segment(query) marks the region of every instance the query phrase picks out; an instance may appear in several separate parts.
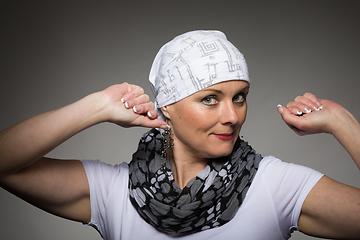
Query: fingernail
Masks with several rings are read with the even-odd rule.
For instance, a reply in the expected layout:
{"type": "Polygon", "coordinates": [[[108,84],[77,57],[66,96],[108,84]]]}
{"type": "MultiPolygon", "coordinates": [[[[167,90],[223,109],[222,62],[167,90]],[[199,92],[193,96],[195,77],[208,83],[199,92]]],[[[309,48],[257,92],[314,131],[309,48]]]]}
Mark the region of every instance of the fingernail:
{"type": "Polygon", "coordinates": [[[127,102],[125,102],[125,107],[128,108],[129,108],[129,103],[127,102]]]}
{"type": "Polygon", "coordinates": [[[125,103],[123,102],[125,102],[124,98],[121,98],[121,102],[125,103]]]}
{"type": "Polygon", "coordinates": [[[307,108],[304,108],[306,114],[307,113],[311,113],[311,110],[307,108]]]}
{"type": "Polygon", "coordinates": [[[154,118],[153,117],[150,111],[148,111],[147,114],[150,118],[154,118]]]}
{"type": "Polygon", "coordinates": [[[296,115],[302,115],[303,114],[302,111],[298,110],[296,113],[298,114],[296,115]]]}
{"type": "Polygon", "coordinates": [[[160,128],[165,130],[170,129],[170,126],[168,125],[161,125],[160,128]]]}
{"type": "Polygon", "coordinates": [[[133,108],[133,110],[136,114],[138,111],[135,105],[133,108]]]}
{"type": "Polygon", "coordinates": [[[283,105],[279,104],[278,103],[277,108],[280,114],[284,113],[283,112],[282,106],[283,105]]]}
{"type": "Polygon", "coordinates": [[[322,109],[323,108],[322,104],[320,107],[316,108],[316,111],[318,111],[322,109]]]}

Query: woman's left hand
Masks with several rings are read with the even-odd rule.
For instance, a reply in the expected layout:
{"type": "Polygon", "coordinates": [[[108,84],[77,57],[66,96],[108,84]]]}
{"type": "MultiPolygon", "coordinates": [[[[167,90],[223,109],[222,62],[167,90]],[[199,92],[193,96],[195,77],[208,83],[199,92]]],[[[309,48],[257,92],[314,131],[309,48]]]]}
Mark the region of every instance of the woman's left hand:
{"type": "MultiPolygon", "coordinates": [[[[339,239],[359,239],[360,233],[360,189],[341,184],[325,176],[320,179],[307,196],[302,206],[301,213],[298,222],[299,230],[310,235],[324,238],[339,239]]],[[[354,116],[338,103],[328,100],[319,99],[313,94],[307,93],[302,96],[297,96],[293,102],[288,103],[286,107],[278,106],[278,109],[283,119],[293,131],[300,135],[320,133],[331,133],[347,151],[360,170],[360,125],[354,116]]]]}
{"type": "Polygon", "coordinates": [[[282,117],[284,121],[293,131],[299,135],[305,135],[319,133],[333,133],[337,126],[336,118],[336,114],[340,111],[346,111],[341,105],[333,101],[327,100],[319,99],[314,95],[310,93],[306,93],[302,96],[296,97],[294,101],[288,103],[286,107],[279,105],[278,110],[282,117]]]}

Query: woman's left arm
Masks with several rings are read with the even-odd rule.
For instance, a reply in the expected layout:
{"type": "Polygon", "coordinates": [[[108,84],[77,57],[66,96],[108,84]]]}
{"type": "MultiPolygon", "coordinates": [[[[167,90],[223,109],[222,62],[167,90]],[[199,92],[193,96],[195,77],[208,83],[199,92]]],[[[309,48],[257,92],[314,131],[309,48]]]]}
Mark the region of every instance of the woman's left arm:
{"type": "MultiPolygon", "coordinates": [[[[360,189],[343,184],[324,176],[319,181],[310,192],[304,202],[298,223],[299,230],[307,234],[320,237],[339,239],[360,239],[360,189]]],[[[307,93],[302,96],[297,97],[294,101],[289,103],[286,107],[278,106],[278,110],[286,124],[295,132],[299,135],[305,135],[319,133],[331,133],[347,151],[360,170],[360,125],[353,115],[340,105],[332,101],[319,99],[313,94],[307,93]]]]}

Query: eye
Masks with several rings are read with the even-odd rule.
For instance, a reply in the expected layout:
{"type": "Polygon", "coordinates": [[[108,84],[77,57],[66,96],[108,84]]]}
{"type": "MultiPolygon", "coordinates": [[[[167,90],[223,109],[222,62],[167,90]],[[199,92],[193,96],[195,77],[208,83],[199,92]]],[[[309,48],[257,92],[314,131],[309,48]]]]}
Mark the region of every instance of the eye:
{"type": "Polygon", "coordinates": [[[234,102],[239,103],[243,103],[245,100],[245,95],[242,93],[238,94],[233,98],[233,100],[234,102]]]}
{"type": "Polygon", "coordinates": [[[208,96],[204,98],[203,98],[201,102],[205,104],[206,105],[214,105],[218,103],[218,100],[217,100],[216,96],[208,96]]]}

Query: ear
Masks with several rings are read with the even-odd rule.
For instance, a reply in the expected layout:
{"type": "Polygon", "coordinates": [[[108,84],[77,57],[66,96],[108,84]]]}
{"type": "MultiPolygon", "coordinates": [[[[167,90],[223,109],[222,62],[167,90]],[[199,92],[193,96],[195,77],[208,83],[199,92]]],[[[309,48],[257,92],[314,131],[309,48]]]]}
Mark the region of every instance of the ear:
{"type": "Polygon", "coordinates": [[[164,116],[168,119],[170,119],[170,115],[168,111],[168,106],[163,106],[165,107],[161,107],[161,110],[164,116]]]}

